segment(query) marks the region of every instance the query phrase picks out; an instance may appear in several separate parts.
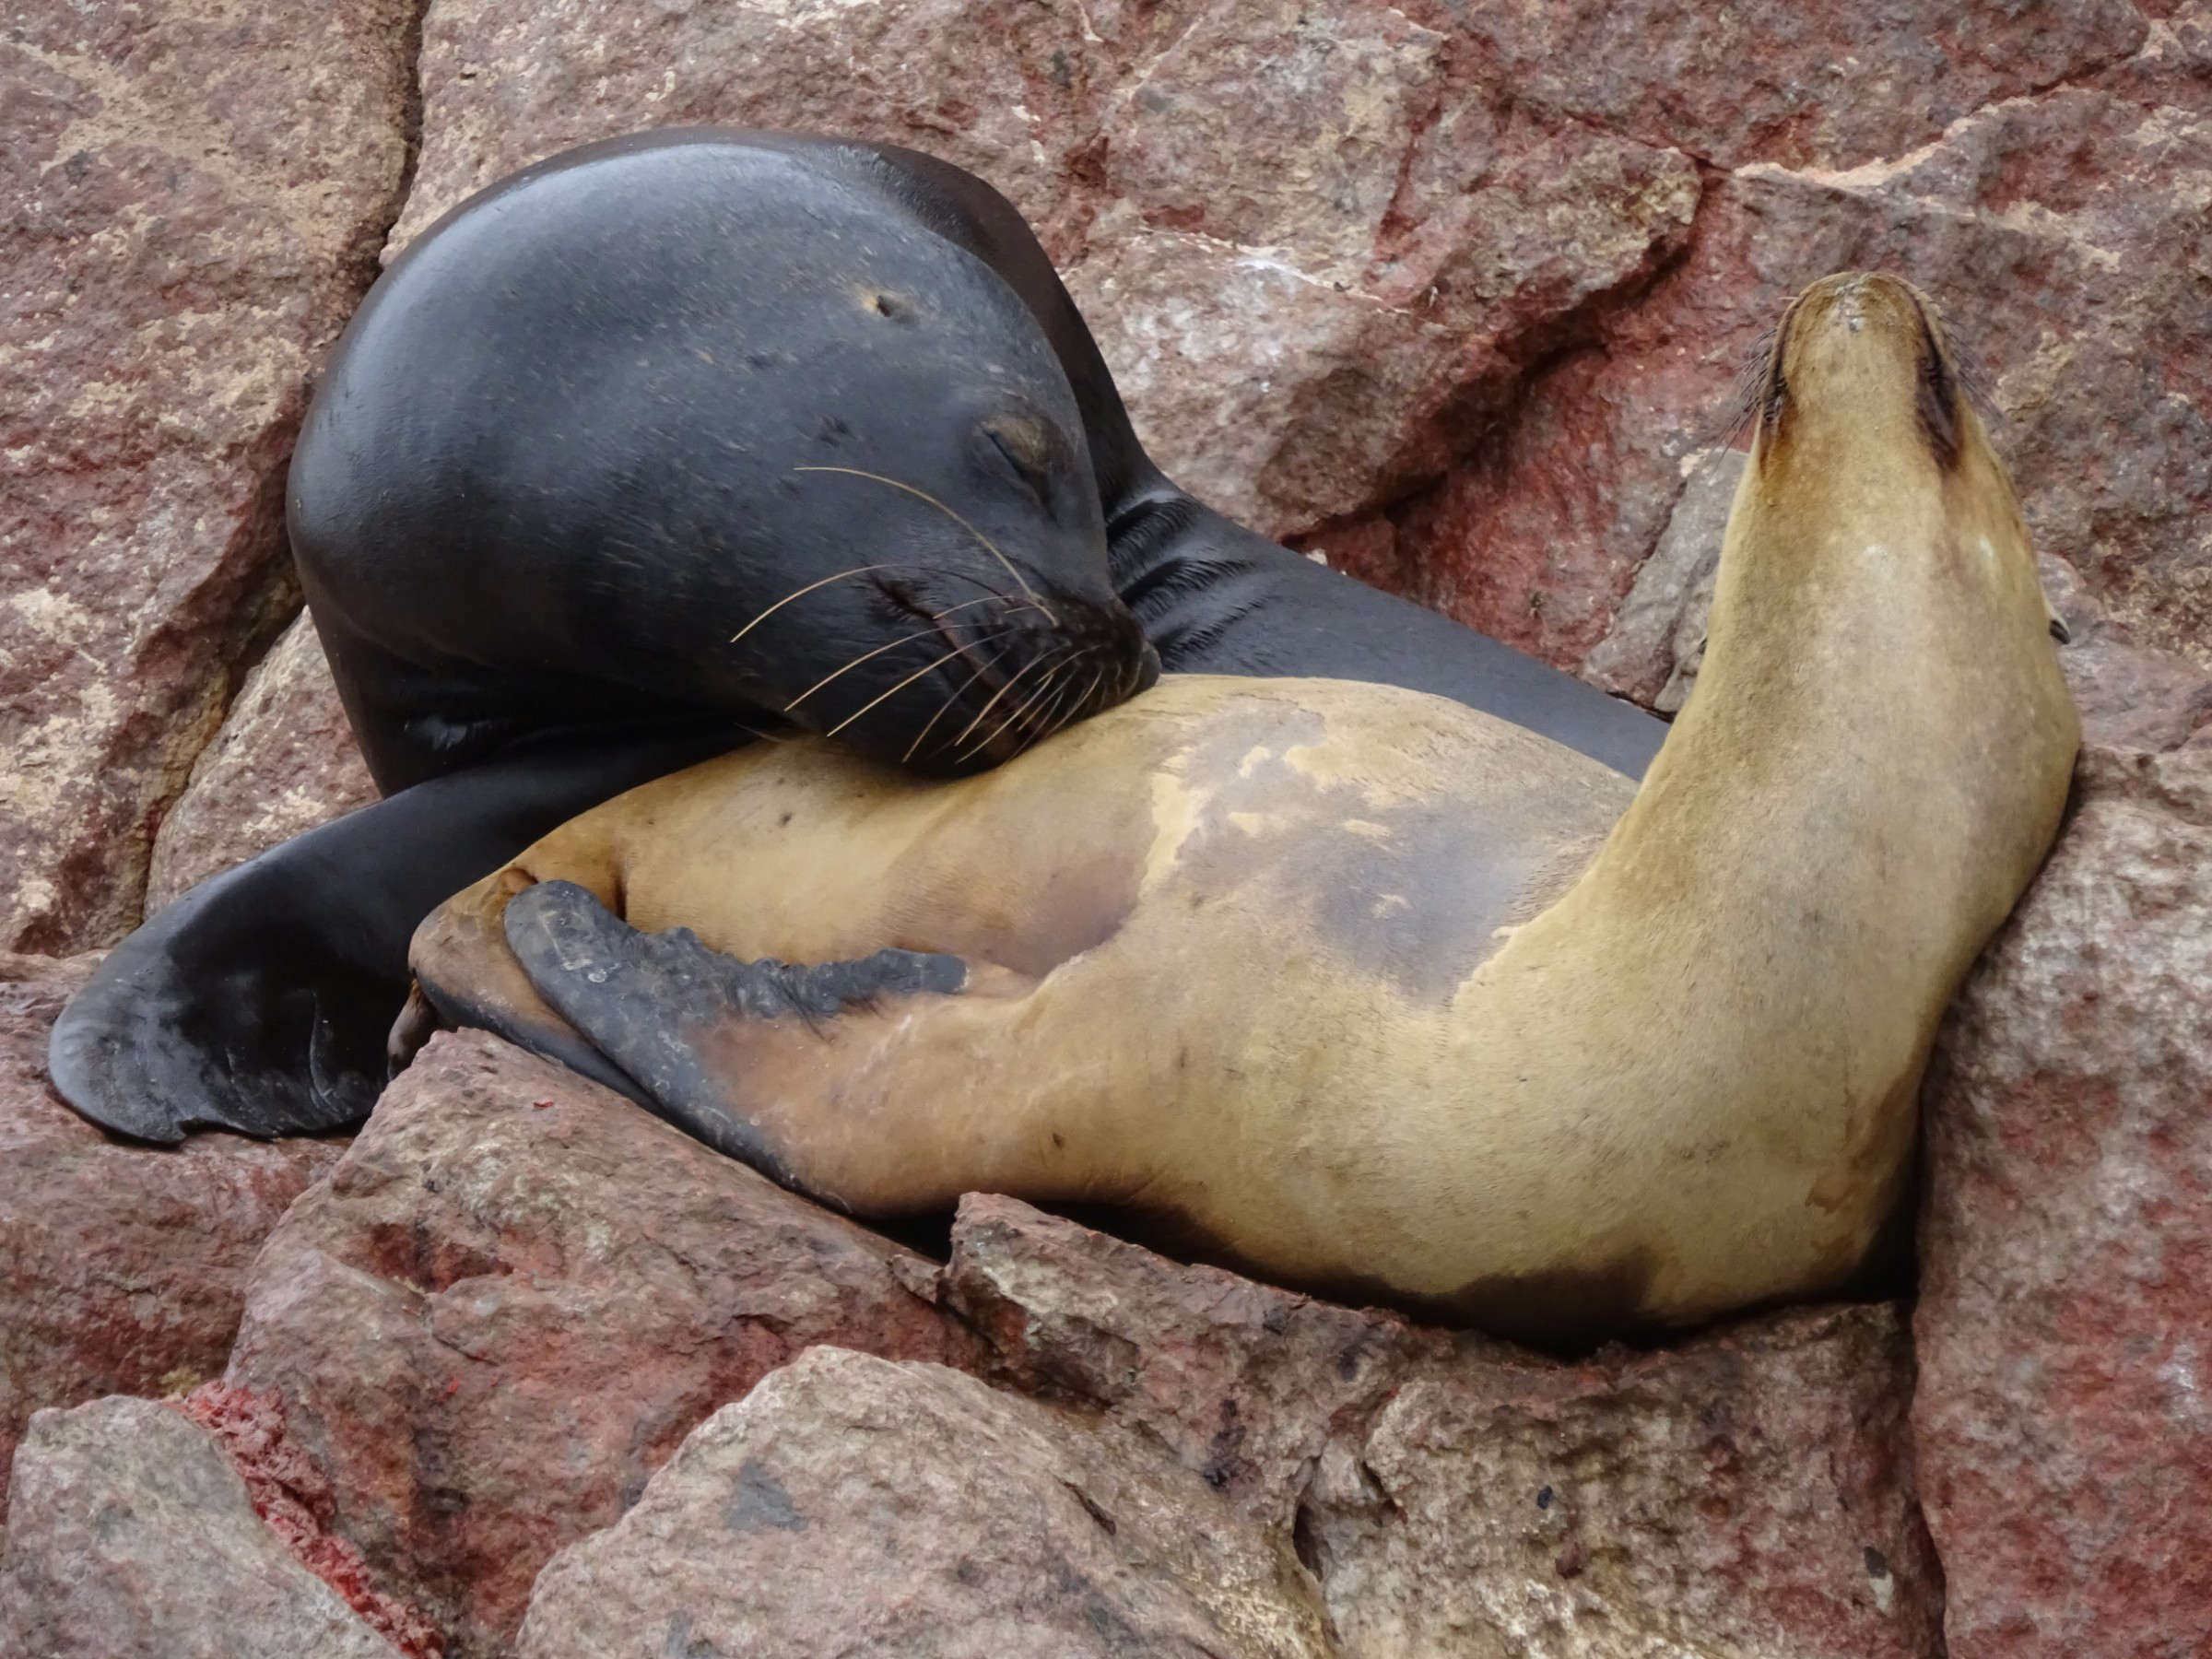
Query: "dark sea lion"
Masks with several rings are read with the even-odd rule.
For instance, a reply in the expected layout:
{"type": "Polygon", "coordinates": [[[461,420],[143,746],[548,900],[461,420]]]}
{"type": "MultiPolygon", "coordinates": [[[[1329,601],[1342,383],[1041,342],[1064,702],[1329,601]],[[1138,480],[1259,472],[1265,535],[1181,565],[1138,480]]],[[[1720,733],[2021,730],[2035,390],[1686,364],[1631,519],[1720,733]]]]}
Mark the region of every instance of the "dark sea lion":
{"type": "Polygon", "coordinates": [[[2031,878],[2058,828],[2078,737],[2026,529],[1928,305],[1901,280],[1851,273],[1813,286],[1777,331],[1753,454],[1731,514],[1700,683],[1641,786],[1559,743],[1436,696],[1345,681],[1177,677],[980,777],[930,783],[810,743],[731,755],[642,787],[562,828],[425,922],[414,956],[426,992],[552,1053],[587,1045],[657,1111],[803,1191],[868,1217],[936,1210],[970,1189],[1124,1208],[1230,1263],[1301,1288],[1372,1297],[1537,1340],[1575,1343],[1833,1288],[1859,1265],[1897,1202],[1912,1146],[1918,1084],[1941,1014],[1974,956],[2031,878]]]}
{"type": "Polygon", "coordinates": [[[382,1037],[406,992],[405,941],[431,906],[557,823],[649,777],[741,743],[764,720],[795,723],[886,763],[955,771],[989,764],[1146,683],[1156,658],[1179,670],[1362,677],[1431,691],[1488,711],[1635,774],[1665,730],[1638,711],[1430,612],[1360,586],[1234,525],[1172,486],[1145,456],[1090,335],[1019,214],[978,179],[912,151],[832,140],[699,130],[645,135],[574,150],[472,197],[418,240],[374,288],[324,373],[292,467],[293,540],[316,623],[372,773],[394,799],[300,838],[198,888],[122,944],[55,1027],[51,1069],[71,1103],[108,1127],[159,1141],[202,1124],[262,1135],[335,1127],[364,1115],[382,1082],[382,1037]]]}

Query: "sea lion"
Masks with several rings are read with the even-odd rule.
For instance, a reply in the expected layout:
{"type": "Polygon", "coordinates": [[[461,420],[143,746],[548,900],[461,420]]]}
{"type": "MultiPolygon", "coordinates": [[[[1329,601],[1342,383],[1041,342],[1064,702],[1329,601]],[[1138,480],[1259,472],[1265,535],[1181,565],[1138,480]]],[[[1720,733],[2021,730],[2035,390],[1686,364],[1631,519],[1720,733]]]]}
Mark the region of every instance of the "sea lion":
{"type": "Polygon", "coordinates": [[[1929,304],[1900,279],[1848,273],[1814,284],[1787,311],[1766,367],[1752,455],[1731,512],[1700,681],[1641,786],[1559,744],[1443,699],[1370,684],[1177,676],[980,777],[933,784],[811,744],[735,754],[641,788],[562,828],[425,922],[413,959],[431,1000],[555,1054],[583,1044],[654,1110],[802,1191],[868,1217],[930,1211],[973,1189],[1124,1208],[1266,1277],[1568,1345],[1822,1291],[1850,1276],[1898,1201],[1914,1135],[1917,1086],[1942,1012],[1972,959],[2032,877],[2058,828],[2078,736],[2026,528],[1929,304]]]}
{"type": "Polygon", "coordinates": [[[699,129],[588,145],[492,186],[420,237],[375,286],[323,372],[291,469],[290,530],[312,610],[371,771],[393,800],[301,837],[195,889],[119,947],[54,1029],[51,1072],[65,1099],[111,1129],[165,1142],[201,1124],[264,1135],[340,1126],[364,1114],[384,1079],[382,1035],[406,992],[406,940],[432,905],[566,818],[648,778],[744,742],[766,722],[794,723],[888,763],[957,771],[988,764],[1147,683],[1159,659],[1178,669],[1365,677],[1407,684],[1485,708],[1634,773],[1658,747],[1660,723],[1511,649],[1322,569],[1230,524],[1174,487],[1144,454],[1089,333],[1018,213],[959,169],[892,147],[699,129]]]}

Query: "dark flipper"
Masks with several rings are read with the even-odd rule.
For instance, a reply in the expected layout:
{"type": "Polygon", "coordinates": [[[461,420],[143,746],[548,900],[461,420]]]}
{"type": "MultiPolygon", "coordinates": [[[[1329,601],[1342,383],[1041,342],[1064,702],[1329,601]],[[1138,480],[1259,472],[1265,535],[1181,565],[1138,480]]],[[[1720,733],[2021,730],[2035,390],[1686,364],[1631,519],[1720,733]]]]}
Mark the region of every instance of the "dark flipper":
{"type": "Polygon", "coordinates": [[[73,1107],[105,1128],[148,1141],[177,1142],[190,1127],[224,1127],[257,1136],[335,1130],[364,1118],[385,1081],[385,1037],[407,994],[406,947],[417,923],[443,900],[496,868],[556,825],[625,789],[732,747],[725,728],[520,755],[416,787],[303,835],[190,890],[116,947],[66,1008],[50,1036],[49,1066],[55,1086],[73,1107]]]}
{"type": "Polygon", "coordinates": [[[508,943],[543,998],[650,1093],[662,1116],[708,1144],[791,1185],[790,1173],[741,1103],[741,1077],[734,1074],[731,1029],[735,1022],[794,1019],[816,1025],[882,996],[958,994],[967,983],[967,965],[958,957],[887,948],[863,959],[808,966],[737,959],[703,945],[686,928],[649,935],[628,926],[582,887],[549,880],[517,895],[505,909],[508,943]]]}

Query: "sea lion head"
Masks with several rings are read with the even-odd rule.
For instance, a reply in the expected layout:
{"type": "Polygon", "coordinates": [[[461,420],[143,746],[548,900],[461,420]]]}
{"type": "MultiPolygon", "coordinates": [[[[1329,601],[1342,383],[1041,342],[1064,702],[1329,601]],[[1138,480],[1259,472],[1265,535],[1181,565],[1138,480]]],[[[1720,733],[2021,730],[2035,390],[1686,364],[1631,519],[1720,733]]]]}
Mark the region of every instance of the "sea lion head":
{"type": "MultiPolygon", "coordinates": [[[[785,249],[778,338],[714,403],[724,410],[744,406],[745,465],[772,492],[776,545],[749,557],[752,569],[772,569],[784,590],[763,594],[759,616],[738,619],[747,668],[766,677],[763,700],[806,729],[834,735],[873,757],[933,772],[959,772],[998,763],[1055,730],[1122,700],[1158,678],[1159,657],[1113,589],[1100,493],[1077,402],[1042,326],[994,269],[927,230],[876,215],[785,249]],[[807,411],[806,419],[760,420],[757,412],[807,411]]],[[[828,230],[846,226],[818,205],[828,230]]]]}
{"type": "MultiPolygon", "coordinates": [[[[971,373],[922,391],[908,386],[883,407],[927,408],[928,418],[871,431],[864,419],[841,419],[838,441],[792,465],[794,483],[827,517],[794,511],[793,525],[816,521],[819,590],[792,603],[806,609],[795,654],[784,659],[763,639],[762,657],[777,664],[789,694],[782,711],[801,724],[886,759],[930,772],[961,772],[1003,761],[1054,731],[1147,688],[1159,675],[1159,656],[1110,583],[1102,511],[1071,399],[1065,407],[1039,381],[1059,378],[1056,367],[1040,366],[1029,385],[1011,385],[971,373]],[[845,577],[862,554],[868,568],[845,577]]],[[[756,633],[776,627],[769,614],[756,633]]]]}
{"type": "Polygon", "coordinates": [[[1730,541],[1757,547],[1757,561],[1783,566],[1875,547],[1970,564],[1992,576],[2018,606],[2001,606],[1993,615],[2032,612],[2033,630],[2064,634],[2041,595],[2032,546],[2007,472],[1967,393],[1957,356],[1934,301],[1911,283],[1886,274],[1844,271],[1813,283],[1794,300],[1780,322],[1757,383],[1752,461],[1730,530],[1730,541]]]}

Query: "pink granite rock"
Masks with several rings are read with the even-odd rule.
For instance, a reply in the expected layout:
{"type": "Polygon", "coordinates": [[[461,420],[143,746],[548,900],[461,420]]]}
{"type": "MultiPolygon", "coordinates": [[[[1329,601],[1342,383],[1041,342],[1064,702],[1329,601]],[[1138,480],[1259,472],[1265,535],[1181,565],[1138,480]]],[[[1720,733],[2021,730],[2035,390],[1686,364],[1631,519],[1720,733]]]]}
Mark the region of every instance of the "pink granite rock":
{"type": "Polygon", "coordinates": [[[1003,1198],[968,1198],[956,1228],[946,1295],[992,1346],[986,1376],[1093,1410],[1166,1452],[1259,1521],[1290,1535],[1322,1583],[1343,1653],[1571,1656],[1638,1653],[1788,1653],[1795,1659],[1938,1653],[1942,1578],[1918,1515],[1905,1415],[1913,1376],[1908,1335],[1894,1307],[1840,1307],[1755,1319],[1647,1356],[1612,1349],[1581,1365],[1550,1361],[1481,1337],[1419,1330],[1390,1315],[1335,1308],[1205,1267],[1186,1267],[1003,1198]]]}
{"type": "Polygon", "coordinates": [[[1054,241],[1077,206],[1062,200],[1097,124],[1101,78],[1111,86],[1121,19],[1114,7],[1085,7],[1072,0],[889,0],[886,5],[778,7],[641,6],[629,0],[580,0],[557,11],[500,0],[441,0],[426,18],[420,65],[424,144],[413,191],[390,240],[396,251],[466,195],[514,170],[580,142],[648,127],[706,124],[839,133],[919,147],[987,175],[1054,241]]]}
{"type": "Polygon", "coordinates": [[[1638,291],[1683,245],[1700,189],[1686,156],[1561,119],[1529,122],[1479,78],[1445,31],[1374,0],[1203,6],[1178,15],[1119,6],[954,4],[933,0],[776,14],[712,8],[648,11],[613,0],[555,15],[517,11],[505,0],[450,0],[426,26],[424,159],[394,246],[500,173],[582,140],[644,126],[701,122],[834,131],[914,146],[978,171],[1023,208],[1068,275],[1148,443],[1171,473],[1262,530],[1285,534],[1361,510],[1433,477],[1506,406],[1533,362],[1592,334],[1594,309],[1638,291]]]}
{"type": "Polygon", "coordinates": [[[228,1135],[197,1135],[177,1148],[147,1148],[112,1141],[72,1112],[52,1092],[44,1076],[46,1030],[96,959],[56,959],[0,955],[0,1480],[31,1413],[120,1393],[159,1394],[194,1385],[221,1370],[241,1316],[247,1275],[263,1241],[291,1201],[338,1158],[340,1144],[298,1140],[258,1144],[228,1135]]]}
{"type": "Polygon", "coordinates": [[[14,1465],[5,1549],[0,1551],[0,1653],[45,1659],[401,1659],[400,1653],[288,1553],[251,1506],[246,1488],[206,1430],[153,1401],[112,1397],[36,1416],[14,1465]]]}
{"type": "Polygon", "coordinates": [[[232,688],[228,664],[274,634],[292,599],[282,547],[282,470],[302,405],[302,378],[358,300],[395,205],[406,152],[407,0],[234,7],[215,0],[91,0],[17,9],[0,43],[0,192],[12,205],[0,239],[0,947],[62,952],[111,942],[137,920],[153,827],[220,720],[232,688]]]}
{"type": "Polygon", "coordinates": [[[817,1347],[697,1428],[618,1524],[562,1551],[540,1575],[519,1645],[525,1659],[577,1659],[611,1653],[927,1654],[935,1659],[992,1659],[997,1655],[1217,1654],[1225,1659],[1317,1659],[1333,1652],[1317,1591],[1288,1547],[1221,1501],[1198,1477],[1135,1445],[937,1366],[897,1364],[835,1347],[817,1347]]]}
{"type": "Polygon", "coordinates": [[[1921,1235],[1923,1289],[1915,1324],[1923,1372],[1912,1413],[1929,1516],[1948,1578],[1947,1633],[1952,1659],[2176,1659],[2201,1653],[2212,1627],[2212,744],[2202,738],[2167,753],[2095,748],[2084,755],[2077,812],[2036,886],[1974,973],[1948,1023],[1928,1086],[1928,1194],[1921,1235]]]}
{"type": "Polygon", "coordinates": [[[934,1304],[934,1269],[919,1257],[786,1193],[599,1087],[476,1031],[439,1036],[391,1089],[331,1178],[296,1205],[261,1255],[227,1381],[282,1401],[291,1439],[326,1473],[335,1493],[331,1528],[360,1548],[378,1582],[444,1628],[457,1655],[500,1653],[520,1623],[533,1577],[558,1548],[614,1522],[695,1425],[813,1344],[828,1341],[897,1357],[947,1360],[969,1348],[934,1304]]]}
{"type": "MultiPolygon", "coordinates": [[[[1364,548],[1347,567],[1608,685],[1654,697],[1669,679],[1598,654],[1641,563],[1659,545],[1702,456],[1726,442],[1760,337],[1791,295],[1817,275],[1854,265],[1892,269],[1917,279],[1950,309],[1960,341],[1981,370],[2040,545],[2083,569],[2094,594],[2145,644],[2212,663],[2204,525],[2212,511],[2212,354],[2195,277],[2208,235],[2197,198],[2212,139],[2212,66],[2160,23],[2139,57],[2082,84],[2014,99],[1964,116],[1926,147],[1887,159],[1815,147],[1845,171],[1790,170],[1766,159],[1708,177],[1686,256],[1647,289],[1608,297],[1594,320],[1518,388],[1510,418],[1466,433],[1442,483],[1316,539],[1364,548]]],[[[1523,15],[1493,7],[1468,27],[1485,31],[1641,29],[1646,12],[1523,15]]],[[[2082,11],[2085,70],[2140,21],[2082,11]]],[[[1594,65],[1570,53],[1547,73],[1585,79],[1639,74],[1618,53],[1594,65]]],[[[1673,120],[1631,124],[1637,138],[1700,147],[1680,101],[1673,120]]],[[[1716,66],[1708,112],[1736,107],[1742,80],[1716,66]]],[[[1694,83],[1672,88],[1681,101],[1707,97],[1694,83]]],[[[1840,71],[1875,74],[1841,57],[1840,71]]]]}
{"type": "Polygon", "coordinates": [[[249,675],[219,733],[195,761],[184,793],[164,818],[154,841],[146,903],[149,915],[194,885],[292,837],[379,798],[347,719],[311,618],[303,611],[249,675]]]}
{"type": "Polygon", "coordinates": [[[1938,137],[1949,124],[1997,101],[2091,76],[2139,49],[2147,35],[2144,17],[2124,0],[2068,0],[2027,10],[1914,0],[1878,10],[1845,5],[1735,10],[1667,0],[1625,5],[1580,0],[1537,7],[1485,5],[1452,8],[1430,0],[1415,15],[1434,9],[1451,17],[1476,48],[1480,70],[1539,110],[1688,152],[1718,168],[1765,160],[1794,167],[1845,167],[1907,151],[1938,137]]]}

